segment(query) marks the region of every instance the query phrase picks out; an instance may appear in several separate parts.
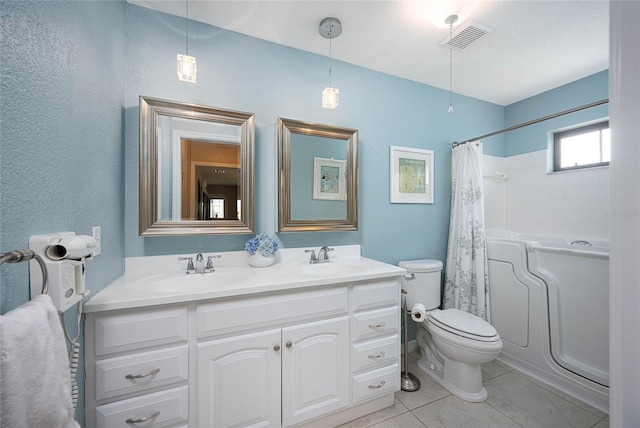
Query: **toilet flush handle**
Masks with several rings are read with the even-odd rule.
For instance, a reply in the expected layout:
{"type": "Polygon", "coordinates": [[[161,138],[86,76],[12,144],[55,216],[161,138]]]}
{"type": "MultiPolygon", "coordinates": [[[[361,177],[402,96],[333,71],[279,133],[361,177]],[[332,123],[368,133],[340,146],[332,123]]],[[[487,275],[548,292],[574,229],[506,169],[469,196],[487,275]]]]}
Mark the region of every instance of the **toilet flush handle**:
{"type": "Polygon", "coordinates": [[[414,280],[415,278],[415,274],[413,273],[408,273],[403,276],[405,280],[414,280]]]}

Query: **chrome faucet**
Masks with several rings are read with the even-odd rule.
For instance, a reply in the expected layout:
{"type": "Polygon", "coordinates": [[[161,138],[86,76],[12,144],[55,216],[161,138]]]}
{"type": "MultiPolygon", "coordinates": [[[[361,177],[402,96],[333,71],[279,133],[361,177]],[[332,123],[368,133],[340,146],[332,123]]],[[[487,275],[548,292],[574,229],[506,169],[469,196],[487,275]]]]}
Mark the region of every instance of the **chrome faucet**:
{"type": "Polygon", "coordinates": [[[318,263],[322,263],[329,262],[329,257],[328,252],[332,251],[335,249],[333,248],[329,248],[328,246],[324,246],[320,248],[318,255],[318,263]]]}
{"type": "Polygon", "coordinates": [[[330,261],[329,258],[328,252],[335,250],[327,246],[320,247],[317,257],[315,251],[316,250],[309,249],[305,250],[305,253],[311,253],[309,261],[310,264],[322,263],[326,263],[330,261]]]}
{"type": "Polygon", "coordinates": [[[215,258],[221,258],[221,255],[208,256],[206,266],[205,266],[203,254],[199,253],[195,256],[196,261],[194,266],[193,257],[181,257],[177,259],[181,261],[184,260],[188,261],[186,269],[186,274],[191,274],[195,273],[202,274],[213,272],[215,271],[213,260],[215,258]]]}

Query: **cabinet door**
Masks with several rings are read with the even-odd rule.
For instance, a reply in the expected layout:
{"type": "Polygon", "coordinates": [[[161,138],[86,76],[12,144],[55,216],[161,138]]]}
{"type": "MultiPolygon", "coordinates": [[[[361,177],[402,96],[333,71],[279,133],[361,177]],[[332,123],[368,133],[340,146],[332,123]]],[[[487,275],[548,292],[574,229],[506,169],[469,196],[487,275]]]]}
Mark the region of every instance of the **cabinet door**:
{"type": "Polygon", "coordinates": [[[197,388],[198,392],[197,407],[197,427],[257,427],[280,426],[281,414],[281,330],[277,329],[198,344],[197,361],[197,388]]]}
{"type": "Polygon", "coordinates": [[[349,402],[349,380],[350,376],[349,357],[349,322],[347,316],[340,318],[314,322],[286,328],[282,332],[283,353],[282,358],[282,408],[283,426],[290,426],[347,406],[349,402]]]}

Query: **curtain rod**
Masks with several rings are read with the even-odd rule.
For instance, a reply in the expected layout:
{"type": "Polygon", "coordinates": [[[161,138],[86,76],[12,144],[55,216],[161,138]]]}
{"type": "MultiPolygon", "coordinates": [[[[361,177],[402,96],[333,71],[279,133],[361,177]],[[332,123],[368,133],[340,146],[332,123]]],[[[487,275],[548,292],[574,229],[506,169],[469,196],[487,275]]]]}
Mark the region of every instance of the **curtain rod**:
{"type": "Polygon", "coordinates": [[[477,137],[466,140],[462,142],[452,142],[453,149],[454,148],[459,145],[479,140],[527,126],[575,112],[605,104],[609,102],[608,98],[598,101],[573,108],[556,113],[536,119],[532,120],[497,131],[477,137]]]}

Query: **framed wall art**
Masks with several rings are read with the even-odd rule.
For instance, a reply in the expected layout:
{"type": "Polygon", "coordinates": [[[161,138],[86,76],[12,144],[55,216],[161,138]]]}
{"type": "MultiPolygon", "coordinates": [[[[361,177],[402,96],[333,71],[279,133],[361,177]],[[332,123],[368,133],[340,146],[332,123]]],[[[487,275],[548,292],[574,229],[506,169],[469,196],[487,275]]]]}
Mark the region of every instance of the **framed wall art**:
{"type": "Polygon", "coordinates": [[[324,200],[346,200],[346,176],[345,172],[346,164],[346,160],[338,160],[318,157],[314,157],[313,199],[324,200]]]}
{"type": "Polygon", "coordinates": [[[395,146],[390,146],[390,203],[434,203],[434,175],[433,160],[434,152],[431,150],[426,150],[395,146]]]}

